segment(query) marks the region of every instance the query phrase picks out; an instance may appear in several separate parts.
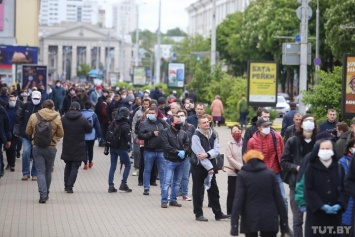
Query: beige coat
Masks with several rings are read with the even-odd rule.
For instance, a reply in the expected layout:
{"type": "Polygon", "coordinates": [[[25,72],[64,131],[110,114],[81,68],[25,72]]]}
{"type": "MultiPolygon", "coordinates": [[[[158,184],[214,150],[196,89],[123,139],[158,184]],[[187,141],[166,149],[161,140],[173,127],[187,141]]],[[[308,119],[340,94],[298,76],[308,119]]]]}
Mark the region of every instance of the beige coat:
{"type": "MultiPolygon", "coordinates": [[[[236,141],[230,141],[227,143],[226,152],[225,151],[226,155],[229,165],[228,163],[228,166],[235,169],[240,170],[243,165],[242,156],[242,146],[243,145],[239,146],[234,142],[236,141]]],[[[236,172],[233,170],[227,168],[225,169],[227,172],[228,176],[237,176],[236,172]]]]}
{"type": "Polygon", "coordinates": [[[216,99],[212,102],[211,107],[211,115],[214,117],[221,117],[223,114],[224,110],[222,101],[220,99],[216,99]]]}
{"type": "MultiPolygon", "coordinates": [[[[51,143],[50,145],[51,147],[55,147],[58,139],[62,138],[64,134],[63,126],[62,125],[61,118],[57,112],[46,108],[44,108],[39,111],[38,110],[39,115],[43,118],[43,120],[51,121],[52,137],[51,143]]],[[[36,114],[35,113],[30,116],[30,117],[26,127],[26,134],[32,137],[33,139],[35,131],[35,127],[38,121],[36,114]]],[[[34,141],[31,142],[34,144],[34,141]]]]}

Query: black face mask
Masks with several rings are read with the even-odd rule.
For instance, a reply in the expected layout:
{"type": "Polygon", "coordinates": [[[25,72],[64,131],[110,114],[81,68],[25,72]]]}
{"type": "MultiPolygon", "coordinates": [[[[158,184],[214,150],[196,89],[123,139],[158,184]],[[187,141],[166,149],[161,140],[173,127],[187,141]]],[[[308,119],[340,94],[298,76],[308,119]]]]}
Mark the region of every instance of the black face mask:
{"type": "Polygon", "coordinates": [[[174,127],[176,130],[180,130],[182,125],[183,124],[175,124],[174,127]]]}

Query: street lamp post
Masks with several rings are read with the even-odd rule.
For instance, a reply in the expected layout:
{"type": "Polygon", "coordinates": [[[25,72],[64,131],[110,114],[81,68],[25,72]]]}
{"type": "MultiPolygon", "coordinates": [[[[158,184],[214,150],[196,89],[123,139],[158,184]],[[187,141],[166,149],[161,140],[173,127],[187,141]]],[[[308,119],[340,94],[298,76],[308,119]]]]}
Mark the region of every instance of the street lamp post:
{"type": "MultiPolygon", "coordinates": [[[[319,13],[320,15],[319,6],[319,1],[317,0],[316,18],[316,58],[319,59],[319,13]]],[[[318,63],[315,67],[316,71],[320,69],[320,65],[318,63]]]]}
{"type": "Polygon", "coordinates": [[[211,59],[210,63],[212,67],[215,66],[216,62],[216,0],[213,0],[212,13],[212,24],[211,41],[211,59]]]}
{"type": "Polygon", "coordinates": [[[161,25],[161,0],[159,0],[159,19],[158,23],[157,38],[157,42],[156,65],[156,73],[155,71],[156,77],[156,83],[160,83],[160,63],[161,53],[160,48],[161,40],[160,36],[161,37],[160,29],[161,25]]]}

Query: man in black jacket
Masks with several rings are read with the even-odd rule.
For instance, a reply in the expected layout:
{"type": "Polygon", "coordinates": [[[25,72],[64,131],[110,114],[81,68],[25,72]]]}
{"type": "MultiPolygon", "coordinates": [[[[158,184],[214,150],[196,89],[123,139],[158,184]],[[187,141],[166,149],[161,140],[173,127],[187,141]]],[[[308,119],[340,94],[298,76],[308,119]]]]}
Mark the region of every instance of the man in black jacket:
{"type": "Polygon", "coordinates": [[[82,162],[86,161],[86,152],[85,133],[91,133],[92,129],[92,126],[86,118],[82,116],[80,108],[80,104],[77,102],[73,102],[63,118],[62,116],[62,123],[64,131],[63,145],[61,158],[65,163],[64,177],[65,191],[68,193],[73,193],[73,187],[76,180],[79,168],[82,162]]]}
{"type": "MultiPolygon", "coordinates": [[[[12,133],[10,130],[10,123],[8,115],[5,109],[1,104],[0,107],[0,148],[2,148],[3,143],[7,149],[10,148],[11,144],[12,133]]],[[[3,154],[1,149],[0,154],[0,178],[4,175],[4,171],[3,154]]]]}
{"type": "Polygon", "coordinates": [[[27,124],[31,115],[37,112],[42,109],[41,100],[41,93],[38,91],[33,91],[31,95],[31,100],[24,104],[19,112],[19,120],[20,134],[22,138],[23,149],[22,158],[22,171],[23,175],[22,180],[27,180],[32,176],[32,181],[37,181],[37,170],[35,166],[35,162],[33,159],[32,168],[30,172],[30,154],[31,156],[33,145],[32,147],[31,139],[25,132],[27,124]]]}
{"type": "Polygon", "coordinates": [[[171,187],[170,201],[169,206],[182,207],[177,201],[177,195],[180,188],[183,172],[184,165],[184,161],[186,158],[186,151],[189,145],[189,139],[187,133],[181,129],[182,125],[179,115],[172,115],[170,122],[170,128],[166,128],[161,132],[162,140],[164,147],[165,166],[164,173],[164,183],[162,187],[161,204],[161,208],[167,208],[168,196],[168,190],[170,185],[171,187]]]}
{"type": "Polygon", "coordinates": [[[130,159],[128,153],[129,148],[130,150],[131,144],[131,132],[129,122],[129,115],[130,111],[125,107],[121,107],[115,119],[109,127],[108,134],[113,126],[118,126],[113,129],[117,129],[116,136],[120,139],[114,139],[119,142],[109,145],[110,149],[111,161],[111,165],[109,173],[109,186],[108,193],[117,192],[117,190],[114,186],[114,174],[116,170],[118,157],[119,155],[120,159],[120,163],[124,164],[125,168],[123,174],[122,181],[119,190],[127,192],[133,191],[127,186],[127,181],[131,167],[130,159]]]}
{"type": "Polygon", "coordinates": [[[144,141],[144,162],[145,166],[143,175],[144,191],[143,195],[149,195],[150,181],[151,171],[155,160],[156,161],[159,173],[161,188],[164,182],[164,164],[165,162],[163,152],[163,143],[161,137],[161,133],[164,128],[168,127],[165,121],[157,117],[158,113],[156,107],[150,107],[147,116],[147,118],[141,125],[138,132],[138,138],[144,141]]]}

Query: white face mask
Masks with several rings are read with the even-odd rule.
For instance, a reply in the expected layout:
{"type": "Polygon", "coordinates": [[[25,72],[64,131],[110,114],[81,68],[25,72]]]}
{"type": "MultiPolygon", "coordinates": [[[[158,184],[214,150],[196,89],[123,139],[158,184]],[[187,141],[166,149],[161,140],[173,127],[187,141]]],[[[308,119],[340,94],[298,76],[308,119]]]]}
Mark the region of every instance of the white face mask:
{"type": "Polygon", "coordinates": [[[265,127],[267,128],[262,128],[262,133],[266,135],[270,133],[270,127],[265,127]]]}
{"type": "Polygon", "coordinates": [[[128,104],[131,105],[134,103],[131,101],[129,101],[128,104]]]}
{"type": "Polygon", "coordinates": [[[144,96],[149,96],[149,94],[148,93],[144,93],[144,96]]]}
{"type": "Polygon", "coordinates": [[[57,83],[56,86],[59,87],[62,85],[59,83],[57,83]]]}
{"type": "Polygon", "coordinates": [[[315,127],[314,122],[309,121],[305,121],[301,124],[303,125],[303,129],[306,131],[313,131],[314,127],[315,127]]]}
{"type": "Polygon", "coordinates": [[[107,93],[103,93],[103,97],[104,95],[105,97],[109,94],[107,93]]]}
{"type": "Polygon", "coordinates": [[[355,148],[352,148],[352,154],[355,154],[355,148]]]}
{"type": "Polygon", "coordinates": [[[330,160],[331,158],[334,154],[333,150],[319,150],[318,155],[321,160],[326,161],[330,160]]]}
{"type": "Polygon", "coordinates": [[[16,105],[16,101],[9,101],[9,106],[10,108],[14,108],[16,105]]]}
{"type": "Polygon", "coordinates": [[[181,123],[184,124],[186,120],[186,117],[184,116],[180,116],[181,123]]]}
{"type": "Polygon", "coordinates": [[[311,141],[311,139],[304,139],[306,143],[310,143],[311,141]]]}
{"type": "Polygon", "coordinates": [[[32,101],[34,105],[38,105],[41,101],[42,100],[36,100],[32,99],[32,101]]]}
{"type": "Polygon", "coordinates": [[[76,93],[74,92],[76,91],[72,90],[71,89],[70,94],[74,95],[76,93]]]}
{"type": "Polygon", "coordinates": [[[167,112],[168,115],[172,115],[172,112],[170,111],[167,112]]]}
{"type": "Polygon", "coordinates": [[[124,99],[126,98],[126,95],[122,95],[121,98],[124,99]]]}

